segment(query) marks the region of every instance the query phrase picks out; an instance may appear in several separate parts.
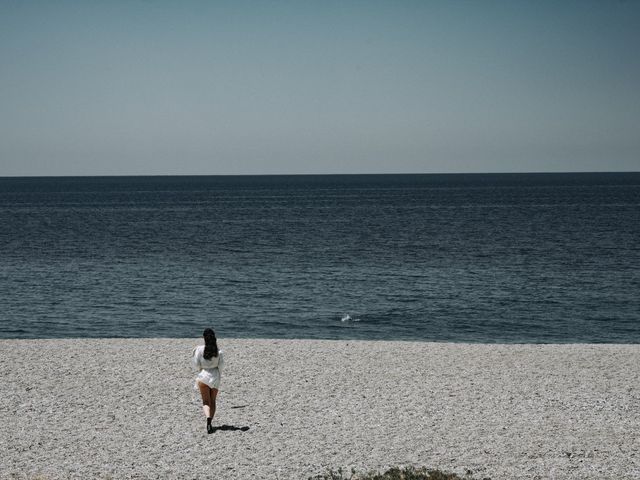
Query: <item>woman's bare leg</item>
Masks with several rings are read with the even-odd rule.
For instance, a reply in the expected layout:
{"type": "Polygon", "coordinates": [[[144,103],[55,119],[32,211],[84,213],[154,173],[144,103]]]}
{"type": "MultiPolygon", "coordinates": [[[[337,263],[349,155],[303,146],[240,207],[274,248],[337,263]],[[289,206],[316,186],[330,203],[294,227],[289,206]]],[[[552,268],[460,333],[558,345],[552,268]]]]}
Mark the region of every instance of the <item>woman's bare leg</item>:
{"type": "Polygon", "coordinates": [[[210,395],[211,401],[210,406],[211,404],[211,417],[215,417],[216,407],[216,401],[218,393],[218,389],[214,388],[210,388],[210,395]]]}
{"type": "MultiPolygon", "coordinates": [[[[211,390],[209,386],[201,382],[198,382],[198,386],[201,394],[203,406],[203,411],[206,418],[212,418],[211,397],[211,390]]],[[[214,410],[215,412],[215,405],[214,410]]]]}

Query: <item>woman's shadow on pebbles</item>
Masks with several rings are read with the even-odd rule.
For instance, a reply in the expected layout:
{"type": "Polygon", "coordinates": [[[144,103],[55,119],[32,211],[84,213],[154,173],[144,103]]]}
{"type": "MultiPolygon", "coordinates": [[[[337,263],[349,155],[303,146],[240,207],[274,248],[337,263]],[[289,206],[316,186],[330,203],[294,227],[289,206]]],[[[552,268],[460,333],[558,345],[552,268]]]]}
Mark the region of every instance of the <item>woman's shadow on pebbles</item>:
{"type": "Polygon", "coordinates": [[[240,431],[245,432],[249,430],[250,428],[249,426],[245,426],[241,427],[230,425],[222,425],[217,427],[213,427],[213,432],[220,431],[240,431]]]}
{"type": "MultiPolygon", "coordinates": [[[[248,426],[239,427],[231,425],[225,425],[227,424],[216,427],[213,427],[213,432],[220,431],[240,431],[245,432],[247,431],[251,428],[248,426]]],[[[230,407],[233,409],[239,409],[248,407],[248,405],[235,405],[230,407]]]]}

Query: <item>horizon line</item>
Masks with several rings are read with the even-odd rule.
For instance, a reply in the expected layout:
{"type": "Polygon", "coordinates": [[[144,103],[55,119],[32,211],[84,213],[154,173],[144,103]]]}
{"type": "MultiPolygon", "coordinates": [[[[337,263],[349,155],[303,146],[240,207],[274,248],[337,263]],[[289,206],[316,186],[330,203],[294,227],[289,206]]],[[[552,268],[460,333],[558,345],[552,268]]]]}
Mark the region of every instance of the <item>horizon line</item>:
{"type": "Polygon", "coordinates": [[[558,175],[577,174],[582,175],[605,174],[640,174],[640,170],[635,171],[617,170],[601,170],[599,171],[524,171],[520,172],[498,171],[476,172],[423,172],[401,173],[397,172],[379,173],[281,173],[237,174],[108,174],[66,175],[1,175],[0,179],[54,178],[120,178],[143,177],[263,177],[305,177],[372,176],[431,176],[494,175],[558,175]]]}

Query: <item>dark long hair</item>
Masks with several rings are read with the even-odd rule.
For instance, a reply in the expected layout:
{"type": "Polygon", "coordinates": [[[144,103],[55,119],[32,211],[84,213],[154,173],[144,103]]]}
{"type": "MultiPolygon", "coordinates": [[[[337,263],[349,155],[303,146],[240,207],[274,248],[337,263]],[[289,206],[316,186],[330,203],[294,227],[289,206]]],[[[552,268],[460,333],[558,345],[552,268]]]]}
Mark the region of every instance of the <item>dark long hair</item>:
{"type": "Polygon", "coordinates": [[[217,357],[219,352],[217,344],[217,340],[214,331],[210,328],[205,329],[203,334],[205,345],[203,356],[205,359],[209,360],[213,357],[217,357]]]}

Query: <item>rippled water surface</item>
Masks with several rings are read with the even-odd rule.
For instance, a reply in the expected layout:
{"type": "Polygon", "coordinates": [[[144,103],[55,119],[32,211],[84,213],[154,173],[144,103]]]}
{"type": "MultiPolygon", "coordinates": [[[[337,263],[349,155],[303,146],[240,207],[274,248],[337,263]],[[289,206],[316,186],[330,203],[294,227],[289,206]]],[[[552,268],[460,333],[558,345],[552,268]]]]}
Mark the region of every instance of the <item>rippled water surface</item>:
{"type": "Polygon", "coordinates": [[[0,338],[67,337],[195,337],[209,324],[223,337],[408,339],[483,342],[640,342],[640,174],[544,174],[202,177],[0,178],[0,338]]]}

